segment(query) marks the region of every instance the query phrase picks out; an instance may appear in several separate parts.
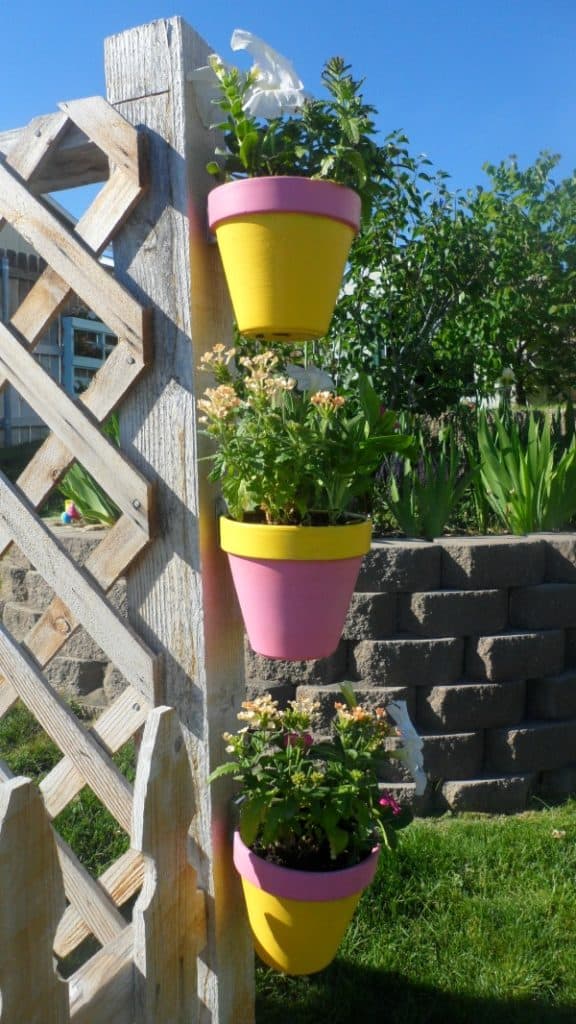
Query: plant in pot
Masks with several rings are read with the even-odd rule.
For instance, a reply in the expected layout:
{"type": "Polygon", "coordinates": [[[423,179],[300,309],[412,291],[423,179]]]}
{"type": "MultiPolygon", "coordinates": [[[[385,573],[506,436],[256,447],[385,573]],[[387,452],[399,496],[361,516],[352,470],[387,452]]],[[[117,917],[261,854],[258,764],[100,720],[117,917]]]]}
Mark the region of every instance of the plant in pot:
{"type": "Polygon", "coordinates": [[[211,229],[215,231],[240,334],[271,339],[306,340],[327,334],[349,250],[363,216],[368,216],[374,197],[384,190],[393,148],[376,144],[375,109],[364,102],[358,82],[350,75],[350,68],[339,56],[326,61],[321,77],[328,96],[324,99],[309,98],[291,64],[263,41],[243,30],[234,30],[231,41],[232,50],[247,49],[256,60],[251,70],[245,73],[212,55],[209,67],[192,72],[192,79],[217,86],[214,100],[224,116],[216,126],[224,134],[225,148],[218,149],[207,169],[223,183],[209,194],[208,216],[211,229]]]}
{"type": "Polygon", "coordinates": [[[217,387],[208,387],[198,403],[204,431],[215,441],[210,478],[219,481],[229,514],[220,518],[220,544],[227,554],[249,641],[255,651],[269,657],[293,660],[317,659],[329,655],[337,646],[363,557],[370,547],[371,525],[366,517],[353,514],[353,503],[367,493],[385,452],[410,450],[411,438],[397,433],[395,413],[384,410],[366,375],[359,375],[356,394],[345,397],[335,393],[330,377],[315,368],[298,367],[283,361],[284,348],[257,350],[234,361],[234,351],[218,345],[201,359],[201,369],[212,371],[217,387]]]}
{"type": "Polygon", "coordinates": [[[395,704],[368,710],[358,704],[350,684],[342,685],[343,701],[336,704],[329,739],[316,739],[314,732],[319,705],[303,696],[280,709],[269,693],[243,704],[238,717],[244,725],[236,734],[224,734],[232,761],[222,764],[211,774],[211,781],[229,774],[241,785],[237,801],[239,818],[233,845],[234,863],[240,875],[256,950],[267,965],[289,974],[310,974],[323,969],[334,958],[361,894],[374,878],[381,847],[392,849],[396,844],[396,833],[413,819],[409,809],[401,807],[390,793],[382,789],[378,780],[381,765],[391,754],[386,748],[387,739],[396,733],[387,714],[401,723],[399,731],[406,736],[406,747],[395,754],[405,755],[417,779],[417,791],[422,792],[426,782],[421,763],[421,741],[409,721],[405,705],[395,704]]]}

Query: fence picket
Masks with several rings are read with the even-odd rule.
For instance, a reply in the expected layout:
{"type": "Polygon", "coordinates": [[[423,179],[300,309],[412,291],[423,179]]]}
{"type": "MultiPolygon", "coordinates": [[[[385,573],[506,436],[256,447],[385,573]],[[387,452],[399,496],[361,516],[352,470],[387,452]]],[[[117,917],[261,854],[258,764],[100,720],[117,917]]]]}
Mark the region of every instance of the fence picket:
{"type": "Polygon", "coordinates": [[[67,1024],[70,1020],[66,985],[56,976],[53,963],[52,948],[57,924],[65,905],[64,889],[51,828],[38,789],[28,780],[20,777],[0,784],[0,877],[2,881],[2,897],[0,901],[0,987],[2,1024],[67,1024]]]}

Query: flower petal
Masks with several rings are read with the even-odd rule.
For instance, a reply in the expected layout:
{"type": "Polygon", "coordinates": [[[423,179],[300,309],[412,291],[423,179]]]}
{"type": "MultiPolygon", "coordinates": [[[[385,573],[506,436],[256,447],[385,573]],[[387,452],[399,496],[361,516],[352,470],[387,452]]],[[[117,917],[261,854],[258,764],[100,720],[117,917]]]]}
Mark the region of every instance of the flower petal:
{"type": "Polygon", "coordinates": [[[333,391],[335,386],[333,380],[327,372],[313,365],[305,367],[298,366],[294,364],[287,364],[286,369],[287,374],[296,380],[298,390],[313,393],[320,391],[333,391]]]}
{"type": "Polygon", "coordinates": [[[290,61],[262,40],[246,30],[235,29],[231,38],[231,49],[236,50],[245,49],[254,57],[254,65],[252,71],[257,76],[253,88],[248,91],[244,105],[246,112],[254,117],[268,119],[279,117],[286,113],[291,113],[302,107],[307,98],[302,82],[290,61]]]}
{"type": "Polygon", "coordinates": [[[407,704],[403,700],[387,704],[386,710],[397,726],[403,742],[403,758],[406,762],[416,784],[415,791],[417,795],[422,795],[426,789],[427,779],[423,763],[423,740],[414,727],[407,710],[407,704]]]}

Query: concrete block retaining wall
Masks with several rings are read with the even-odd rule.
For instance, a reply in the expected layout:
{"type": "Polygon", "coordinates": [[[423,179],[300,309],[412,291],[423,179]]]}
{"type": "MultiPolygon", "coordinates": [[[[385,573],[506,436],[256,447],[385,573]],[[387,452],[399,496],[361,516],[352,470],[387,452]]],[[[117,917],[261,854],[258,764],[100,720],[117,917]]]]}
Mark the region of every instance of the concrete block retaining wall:
{"type": "MultiPolygon", "coordinates": [[[[414,804],[418,814],[444,809],[507,812],[523,809],[532,793],[554,800],[576,792],[576,533],[515,538],[443,538],[431,543],[391,539],[375,542],[364,563],[339,650],[323,661],[294,663],[273,661],[246,652],[247,689],[251,695],[270,689],[282,702],[304,692],[320,701],[323,729],[328,727],[341,681],[352,680],[359,697],[372,706],[403,698],[424,741],[425,765],[430,781],[427,793],[414,804]]],[[[67,696],[96,709],[122,690],[124,680],[85,631],[76,632],[46,670],[52,684],[67,696]]],[[[4,624],[17,639],[22,639],[53,596],[40,576],[13,547],[0,563],[0,610],[4,624]]],[[[103,533],[61,527],[57,535],[81,564],[103,533]]],[[[400,763],[395,762],[386,780],[399,796],[413,798],[413,788],[400,763]]],[[[120,614],[125,614],[125,589],[121,580],[110,595],[120,614]]]]}
{"type": "MultiPolygon", "coordinates": [[[[249,653],[246,659],[250,692],[273,689],[282,700],[299,691],[315,696],[321,703],[323,722],[326,726],[342,680],[352,680],[360,697],[373,705],[403,698],[424,741],[425,765],[430,781],[427,793],[414,805],[420,814],[444,809],[504,812],[523,810],[531,794],[552,799],[576,793],[576,534],[484,538],[443,538],[433,542],[386,540],[374,543],[364,563],[339,651],[323,662],[297,664],[271,662],[249,653]]],[[[398,765],[389,774],[390,785],[403,797],[413,797],[413,786],[398,765]]]]}

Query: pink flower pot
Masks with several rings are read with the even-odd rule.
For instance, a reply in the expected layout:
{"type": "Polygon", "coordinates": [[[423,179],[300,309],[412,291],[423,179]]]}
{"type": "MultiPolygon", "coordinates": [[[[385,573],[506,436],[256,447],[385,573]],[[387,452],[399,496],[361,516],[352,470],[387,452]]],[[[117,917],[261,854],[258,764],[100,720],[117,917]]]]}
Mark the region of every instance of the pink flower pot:
{"type": "Polygon", "coordinates": [[[221,545],[227,552],[234,583],[250,644],[255,652],[271,658],[290,660],[306,660],[327,657],[338,645],[364,553],[369,549],[371,532],[367,522],[331,527],[289,527],[239,523],[226,519],[221,519],[221,545]]]}

